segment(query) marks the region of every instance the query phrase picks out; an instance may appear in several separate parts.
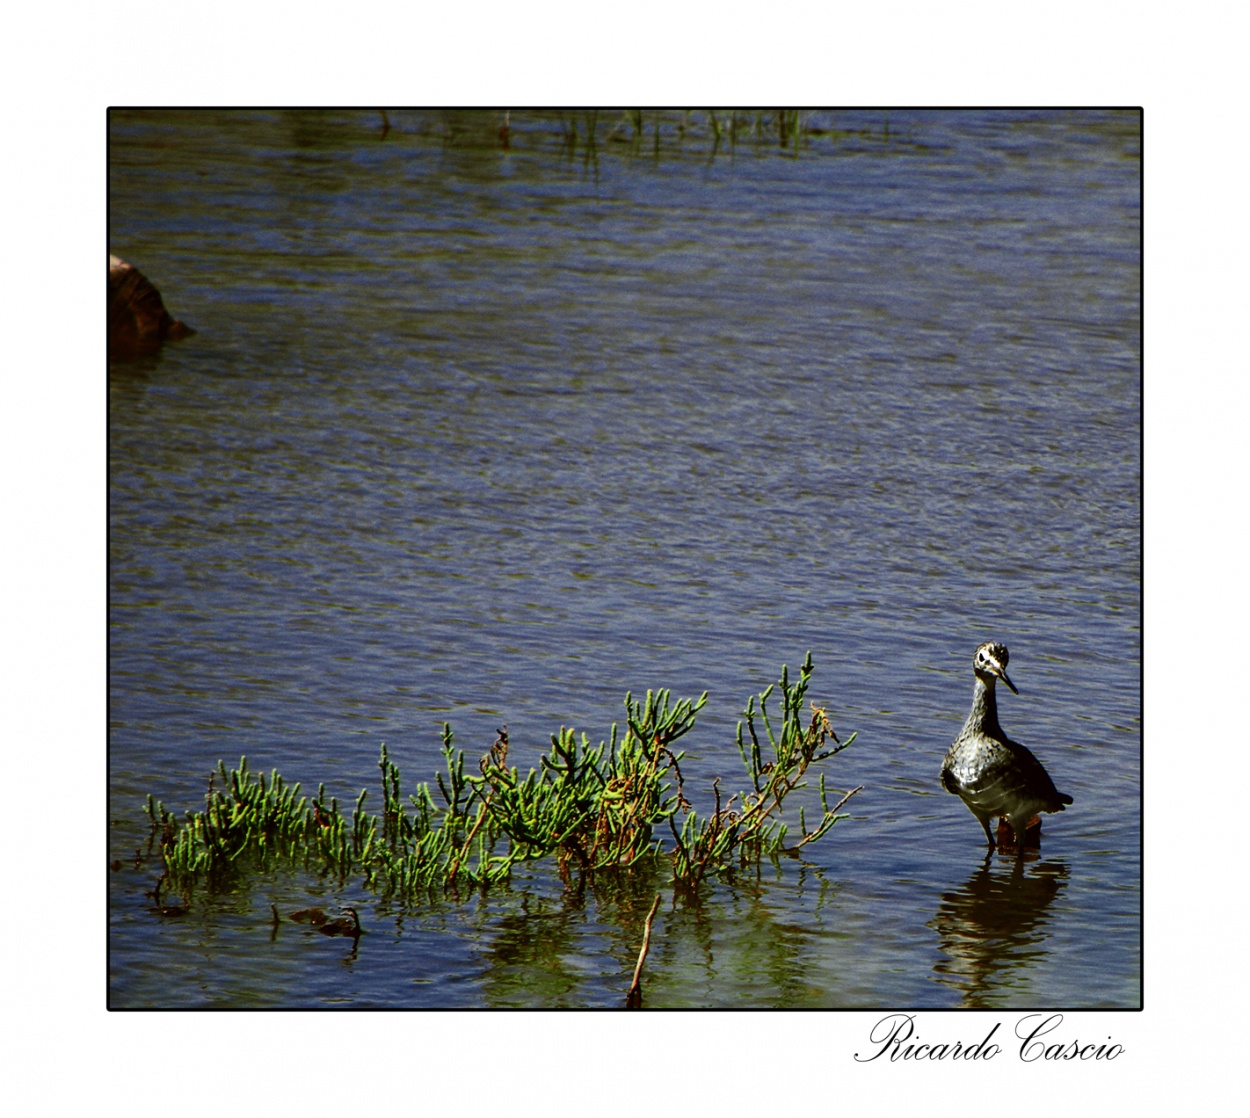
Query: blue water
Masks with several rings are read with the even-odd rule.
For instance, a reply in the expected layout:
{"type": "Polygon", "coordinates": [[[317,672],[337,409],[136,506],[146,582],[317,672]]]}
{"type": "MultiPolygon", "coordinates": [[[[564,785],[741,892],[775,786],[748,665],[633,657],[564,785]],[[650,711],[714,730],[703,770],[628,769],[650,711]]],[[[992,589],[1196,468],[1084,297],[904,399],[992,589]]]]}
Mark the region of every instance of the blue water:
{"type": "Polygon", "coordinates": [[[196,335],[110,377],[110,860],[111,1005],[619,1005],[652,896],[665,893],[647,966],[646,1005],[1136,1007],[1140,1002],[1140,128],[1133,113],[889,113],[815,113],[797,152],[749,132],[716,146],[703,114],[660,116],[646,112],[641,143],[618,114],[599,114],[593,152],[581,114],[513,114],[507,150],[493,113],[391,113],[387,137],[370,113],[113,113],[110,118],[110,249],[146,272],[196,335]],[[817,667],[812,695],[856,744],[826,765],[831,786],[865,785],[843,820],[796,864],[708,888],[695,905],[646,880],[570,893],[542,866],[487,897],[393,911],[353,884],[255,878],[239,894],[195,896],[186,917],[154,915],[143,801],[149,791],[176,810],[199,806],[216,761],[238,759],[348,800],[375,783],[382,740],[412,786],[437,769],[440,722],[476,757],[506,722],[516,764],[529,765],[561,724],[604,738],[627,690],[711,696],[687,744],[692,800],[707,807],[713,777],[741,781],[732,728],[745,702],[811,649],[817,667]],[[1037,753],[1074,806],[1045,820],[1040,860],[985,859],[980,826],[935,776],[971,700],[971,652],[990,637],[1007,643],[1019,695],[1000,698],[1003,727],[1037,753]],[[271,937],[270,910],[356,901],[368,932],[355,947],[286,923],[271,937]]]}

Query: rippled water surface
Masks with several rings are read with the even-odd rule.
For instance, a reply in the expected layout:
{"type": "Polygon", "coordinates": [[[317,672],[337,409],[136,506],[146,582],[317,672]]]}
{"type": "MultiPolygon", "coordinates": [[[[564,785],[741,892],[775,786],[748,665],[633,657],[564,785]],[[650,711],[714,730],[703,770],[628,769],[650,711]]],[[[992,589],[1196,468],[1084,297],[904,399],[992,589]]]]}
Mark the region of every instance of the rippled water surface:
{"type": "Polygon", "coordinates": [[[201,806],[210,768],[239,759],[349,801],[376,782],[383,740],[410,785],[435,773],[442,721],[473,758],[508,724],[515,762],[526,768],[562,724],[605,738],[627,690],[711,696],[687,745],[689,794],[706,808],[712,778],[742,779],[732,729],[746,699],[813,652],[813,696],[857,742],[825,765],[831,786],[865,785],[845,819],[797,862],[661,905],[647,967],[648,1006],[1133,1007],[1140,1005],[1140,130],[1136,113],[810,113],[799,146],[783,149],[751,113],[718,143],[705,114],[629,117],[579,114],[512,114],[507,149],[495,113],[391,113],[385,137],[378,113],[113,113],[110,118],[110,248],[146,272],[197,334],[146,363],[110,370],[110,860],[110,1004],[133,1006],[619,1006],[657,881],[615,881],[572,893],[541,865],[490,894],[399,911],[351,884],[254,876],[237,893],[195,895],[184,917],[155,916],[143,801],[149,791],[175,810],[201,806]],[[999,698],[1005,730],[1037,752],[1074,806],[1045,820],[1041,859],[986,858],[977,821],[936,780],[941,757],[968,712],[973,648],[990,637],[1007,643],[1018,694],[999,698]],[[272,931],[269,910],[356,902],[368,933],[354,946],[288,923],[272,931]]]}

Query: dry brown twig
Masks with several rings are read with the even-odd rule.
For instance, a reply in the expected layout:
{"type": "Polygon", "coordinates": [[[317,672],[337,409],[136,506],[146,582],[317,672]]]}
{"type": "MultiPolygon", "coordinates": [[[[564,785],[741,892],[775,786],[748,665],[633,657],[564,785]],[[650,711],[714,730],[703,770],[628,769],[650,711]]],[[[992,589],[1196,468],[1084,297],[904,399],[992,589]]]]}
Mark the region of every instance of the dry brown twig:
{"type": "Polygon", "coordinates": [[[642,968],[648,952],[653,919],[661,901],[661,895],[657,893],[645,923],[644,937],[629,990],[626,999],[626,1008],[641,1008],[642,1000],[640,979],[642,968]]]}

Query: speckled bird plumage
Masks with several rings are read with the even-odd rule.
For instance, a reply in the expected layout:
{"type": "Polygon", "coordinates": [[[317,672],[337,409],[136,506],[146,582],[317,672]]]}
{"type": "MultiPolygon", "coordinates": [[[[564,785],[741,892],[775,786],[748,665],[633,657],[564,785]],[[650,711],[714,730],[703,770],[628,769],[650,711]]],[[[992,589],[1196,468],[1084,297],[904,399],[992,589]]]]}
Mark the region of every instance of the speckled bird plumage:
{"type": "Polygon", "coordinates": [[[1074,799],[1058,791],[1040,761],[1025,747],[1007,738],[998,720],[995,686],[999,678],[1014,692],[1019,693],[1005,673],[1009,657],[1007,647],[998,642],[985,642],[976,649],[973,665],[976,682],[971,710],[961,731],[946,754],[941,769],[941,782],[948,792],[959,795],[984,828],[990,847],[996,846],[989,824],[992,819],[1004,815],[1015,833],[1019,849],[1023,850],[1024,831],[1030,819],[1039,812],[1060,812],[1074,799]]]}

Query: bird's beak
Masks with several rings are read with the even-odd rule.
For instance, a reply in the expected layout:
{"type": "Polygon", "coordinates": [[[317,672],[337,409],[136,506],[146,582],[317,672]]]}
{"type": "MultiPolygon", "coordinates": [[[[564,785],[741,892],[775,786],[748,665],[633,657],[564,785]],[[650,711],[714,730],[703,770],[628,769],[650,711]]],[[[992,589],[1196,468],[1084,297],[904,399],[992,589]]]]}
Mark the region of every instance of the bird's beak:
{"type": "Polygon", "coordinates": [[[1007,685],[1014,694],[1019,694],[1018,690],[1008,677],[1005,670],[994,661],[992,668],[993,673],[1007,685]]]}

